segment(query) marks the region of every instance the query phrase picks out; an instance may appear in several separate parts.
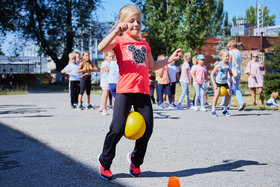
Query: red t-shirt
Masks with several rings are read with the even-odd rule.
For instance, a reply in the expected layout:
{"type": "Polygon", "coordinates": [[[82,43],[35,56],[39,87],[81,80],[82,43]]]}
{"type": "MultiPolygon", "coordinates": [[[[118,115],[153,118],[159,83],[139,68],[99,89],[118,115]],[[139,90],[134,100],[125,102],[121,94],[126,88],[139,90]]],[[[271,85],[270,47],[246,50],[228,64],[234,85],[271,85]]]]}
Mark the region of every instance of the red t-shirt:
{"type": "Polygon", "coordinates": [[[117,84],[116,93],[137,93],[150,94],[149,87],[149,66],[148,62],[147,53],[151,51],[149,44],[145,40],[133,41],[123,36],[118,36],[115,38],[116,44],[114,50],[119,68],[119,79],[117,84]]]}

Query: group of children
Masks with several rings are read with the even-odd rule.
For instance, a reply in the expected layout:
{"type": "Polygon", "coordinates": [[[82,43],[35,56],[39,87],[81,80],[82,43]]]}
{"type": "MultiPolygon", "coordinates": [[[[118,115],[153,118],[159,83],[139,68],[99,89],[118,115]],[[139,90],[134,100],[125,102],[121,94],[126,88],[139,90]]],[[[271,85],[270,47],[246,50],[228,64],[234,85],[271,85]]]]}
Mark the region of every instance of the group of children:
{"type": "Polygon", "coordinates": [[[82,55],[82,59],[81,59],[79,51],[75,53],[70,53],[69,56],[69,61],[70,63],[60,72],[63,73],[69,74],[69,82],[70,100],[72,108],[76,108],[81,110],[84,108],[82,104],[82,98],[85,91],[86,91],[86,99],[87,103],[86,108],[89,109],[95,108],[91,105],[90,101],[91,85],[91,76],[92,72],[94,72],[98,71],[98,69],[95,65],[90,59],[90,53],[88,52],[83,52],[82,55]]]}
{"type": "MultiPolygon", "coordinates": [[[[69,53],[69,63],[60,73],[65,73],[69,75],[69,83],[70,101],[72,108],[76,108],[82,110],[83,108],[90,109],[94,108],[90,102],[91,84],[91,80],[92,72],[96,72],[99,70],[92,61],[91,63],[89,51],[82,54],[82,60],[80,57],[80,52],[74,53],[69,53]],[[86,91],[86,98],[87,104],[85,108],[82,104],[82,98],[85,91],[86,91]]],[[[107,115],[107,101],[110,96],[116,98],[116,87],[118,80],[119,73],[118,66],[115,60],[115,55],[113,51],[105,52],[105,61],[101,62],[100,73],[100,86],[102,89],[102,95],[99,110],[103,115],[107,115]]],[[[112,101],[110,101],[110,108],[112,108],[112,101]]]]}
{"type": "MultiPolygon", "coordinates": [[[[153,94],[154,94],[152,82],[153,75],[155,74],[155,81],[157,96],[157,104],[162,108],[166,107],[165,100],[164,102],[165,94],[168,95],[169,103],[169,108],[183,110],[182,103],[185,96],[187,105],[187,109],[191,108],[191,104],[189,96],[189,84],[191,83],[191,79],[193,79],[193,85],[195,89],[195,94],[193,108],[196,111],[207,111],[205,107],[205,103],[206,93],[205,85],[208,81],[207,74],[207,70],[205,64],[205,57],[201,54],[197,55],[193,61],[192,67],[190,69],[190,63],[192,59],[191,53],[187,52],[184,56],[184,61],[181,67],[181,73],[179,76],[179,71],[173,62],[173,64],[167,65],[160,69],[155,72],[150,71],[150,87],[152,91],[150,91],[152,101],[154,97],[153,94]],[[182,89],[182,92],[179,98],[177,105],[175,105],[174,100],[175,91],[176,85],[176,77],[178,78],[182,89]]],[[[220,62],[216,63],[214,68],[210,75],[212,84],[214,89],[214,97],[212,103],[212,115],[217,117],[216,110],[216,106],[220,91],[221,86],[224,86],[227,90],[226,98],[225,102],[225,106],[222,114],[225,116],[230,116],[227,110],[230,96],[230,89],[227,82],[228,80],[228,74],[232,79],[232,80],[235,85],[235,81],[231,71],[231,66],[228,62],[229,56],[229,52],[226,50],[222,50],[220,53],[220,62]]],[[[166,57],[163,55],[159,55],[157,60],[161,60],[166,57]]]]}

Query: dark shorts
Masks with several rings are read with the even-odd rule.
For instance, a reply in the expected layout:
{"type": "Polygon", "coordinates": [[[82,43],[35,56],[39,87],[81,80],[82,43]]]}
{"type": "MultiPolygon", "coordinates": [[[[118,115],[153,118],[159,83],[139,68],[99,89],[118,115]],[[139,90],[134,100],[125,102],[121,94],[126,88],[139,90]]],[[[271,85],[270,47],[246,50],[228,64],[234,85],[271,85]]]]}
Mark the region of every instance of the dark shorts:
{"type": "Polygon", "coordinates": [[[229,85],[226,83],[227,84],[222,84],[216,83],[218,87],[224,86],[226,89],[229,89],[229,85]]]}
{"type": "Polygon", "coordinates": [[[176,91],[176,82],[172,82],[172,85],[170,87],[172,96],[173,95],[174,95],[176,91]]]}
{"type": "Polygon", "coordinates": [[[82,77],[80,81],[80,94],[83,95],[85,90],[86,90],[86,94],[89,95],[90,95],[91,89],[91,75],[86,75],[82,77]]]}

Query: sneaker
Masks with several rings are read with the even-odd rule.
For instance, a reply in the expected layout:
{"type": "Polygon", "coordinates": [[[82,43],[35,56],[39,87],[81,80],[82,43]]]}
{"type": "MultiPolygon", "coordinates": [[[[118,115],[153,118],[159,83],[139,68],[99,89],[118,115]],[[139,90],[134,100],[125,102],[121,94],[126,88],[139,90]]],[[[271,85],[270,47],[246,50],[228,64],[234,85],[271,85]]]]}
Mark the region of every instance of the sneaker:
{"type": "Polygon", "coordinates": [[[201,107],[200,110],[200,111],[207,112],[207,109],[205,107],[201,107]]]}
{"type": "Polygon", "coordinates": [[[162,103],[159,105],[161,108],[165,108],[164,103],[162,103]]]}
{"type": "Polygon", "coordinates": [[[194,111],[199,111],[198,107],[193,107],[194,111]]]}
{"type": "Polygon", "coordinates": [[[105,115],[103,116],[107,115],[107,111],[105,110],[103,110],[102,113],[102,115],[105,115]]]}
{"type": "Polygon", "coordinates": [[[79,105],[78,104],[77,109],[82,110],[83,110],[84,106],[83,108],[83,105],[79,105]]]}
{"type": "Polygon", "coordinates": [[[71,107],[73,108],[71,109],[76,109],[77,108],[77,104],[73,104],[71,107]]]}
{"type": "Polygon", "coordinates": [[[183,110],[183,108],[179,102],[176,107],[178,110],[183,110]]]}
{"type": "Polygon", "coordinates": [[[141,172],[141,171],[140,167],[137,167],[132,163],[131,158],[131,153],[128,153],[127,156],[127,160],[130,166],[129,171],[131,176],[134,177],[139,177],[141,172]]]}
{"type": "Polygon", "coordinates": [[[211,113],[213,117],[218,117],[217,113],[215,112],[213,112],[211,113]]]}
{"type": "Polygon", "coordinates": [[[113,106],[111,105],[109,105],[109,108],[113,110],[113,106]]]}
{"type": "Polygon", "coordinates": [[[225,111],[223,111],[222,114],[227,117],[230,117],[230,115],[227,110],[225,111]]]}
{"type": "MultiPolygon", "coordinates": [[[[104,170],[106,169],[102,166],[100,166],[99,173],[101,178],[105,180],[112,180],[113,178],[112,173],[110,169],[108,170],[104,170]]],[[[99,159],[101,154],[100,153],[97,157],[98,164],[99,163],[100,163],[99,159]]]]}
{"type": "Polygon", "coordinates": [[[89,110],[90,109],[94,109],[94,107],[90,104],[88,104],[86,108],[89,110]]]}
{"type": "Polygon", "coordinates": [[[100,112],[104,111],[103,110],[102,106],[100,106],[98,110],[100,112]]]}
{"type": "Polygon", "coordinates": [[[108,170],[104,170],[106,169],[102,166],[100,166],[100,171],[99,169],[100,176],[102,179],[107,180],[112,180],[113,176],[112,177],[112,173],[110,169],[108,170]]]}
{"type": "Polygon", "coordinates": [[[176,109],[176,105],[173,103],[172,102],[169,106],[170,109],[176,109]]]}
{"type": "Polygon", "coordinates": [[[240,111],[244,110],[245,106],[246,108],[246,103],[243,103],[239,108],[238,110],[240,111]]]}
{"type": "Polygon", "coordinates": [[[167,105],[166,101],[163,101],[164,108],[168,106],[167,105]]]}

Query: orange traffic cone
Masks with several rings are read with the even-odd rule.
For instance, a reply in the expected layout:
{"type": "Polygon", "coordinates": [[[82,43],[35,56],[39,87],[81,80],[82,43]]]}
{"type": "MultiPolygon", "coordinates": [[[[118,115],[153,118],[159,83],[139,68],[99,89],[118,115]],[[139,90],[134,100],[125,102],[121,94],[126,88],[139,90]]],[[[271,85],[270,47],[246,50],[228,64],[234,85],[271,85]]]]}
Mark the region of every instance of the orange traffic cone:
{"type": "Polygon", "coordinates": [[[180,187],[180,184],[179,177],[170,177],[169,176],[168,187],[180,187]]]}

